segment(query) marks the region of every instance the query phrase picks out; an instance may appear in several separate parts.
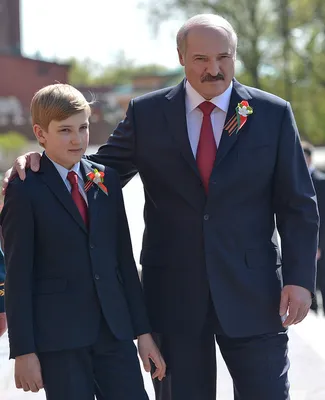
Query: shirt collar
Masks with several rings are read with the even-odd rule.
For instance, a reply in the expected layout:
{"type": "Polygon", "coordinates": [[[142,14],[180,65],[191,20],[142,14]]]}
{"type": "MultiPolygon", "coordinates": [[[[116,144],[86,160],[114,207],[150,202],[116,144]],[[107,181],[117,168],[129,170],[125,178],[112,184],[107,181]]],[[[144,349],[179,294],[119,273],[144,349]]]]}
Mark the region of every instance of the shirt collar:
{"type": "MultiPolygon", "coordinates": [[[[206,101],[191,85],[187,79],[185,87],[186,95],[186,114],[188,114],[198,107],[202,102],[206,101]]],[[[215,97],[210,100],[217,107],[226,113],[227,113],[230,101],[231,94],[233,86],[232,80],[229,86],[221,95],[215,97]]]]}
{"type": "Polygon", "coordinates": [[[61,177],[64,181],[67,179],[68,172],[73,171],[77,174],[80,179],[83,180],[83,178],[80,167],[80,162],[79,162],[73,166],[70,170],[67,169],[61,165],[55,162],[49,157],[48,157],[46,153],[45,153],[47,157],[53,164],[57,170],[61,177]]]}

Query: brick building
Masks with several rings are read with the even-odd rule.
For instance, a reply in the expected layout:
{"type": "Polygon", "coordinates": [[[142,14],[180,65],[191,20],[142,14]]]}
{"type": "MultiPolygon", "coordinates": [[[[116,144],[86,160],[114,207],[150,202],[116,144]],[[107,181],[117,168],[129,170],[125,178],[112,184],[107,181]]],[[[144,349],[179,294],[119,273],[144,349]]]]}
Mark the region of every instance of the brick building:
{"type": "Polygon", "coordinates": [[[3,97],[15,96],[19,99],[23,106],[28,106],[33,95],[37,90],[43,86],[53,83],[58,82],[66,83],[68,80],[68,74],[69,66],[64,64],[60,64],[27,58],[19,56],[7,54],[0,54],[0,95],[3,97]]]}
{"type": "MultiPolygon", "coordinates": [[[[10,131],[17,131],[30,140],[34,140],[34,136],[30,125],[29,106],[33,94],[42,87],[57,82],[64,83],[68,82],[69,65],[28,58],[21,55],[20,24],[20,0],[0,0],[0,134],[10,131]]],[[[93,94],[96,100],[93,106],[93,115],[91,119],[91,129],[90,144],[100,144],[105,142],[119,120],[123,118],[130,99],[137,96],[172,84],[174,80],[181,76],[181,71],[163,73],[134,76],[130,84],[121,86],[116,85],[89,87],[78,87],[90,101],[93,94]]]]}
{"type": "Polygon", "coordinates": [[[33,137],[29,122],[29,107],[30,101],[33,95],[39,88],[57,81],[62,82],[68,82],[68,77],[69,65],[27,58],[22,56],[21,51],[20,24],[20,0],[0,0],[0,131],[5,132],[11,130],[17,130],[32,140],[33,137]]]}

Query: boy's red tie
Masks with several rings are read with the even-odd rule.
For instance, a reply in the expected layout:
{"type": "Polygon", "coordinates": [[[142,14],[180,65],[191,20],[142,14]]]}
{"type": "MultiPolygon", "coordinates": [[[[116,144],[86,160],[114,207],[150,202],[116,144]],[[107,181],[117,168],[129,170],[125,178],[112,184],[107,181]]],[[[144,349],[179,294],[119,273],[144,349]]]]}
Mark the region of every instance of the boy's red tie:
{"type": "Polygon", "coordinates": [[[86,203],[84,199],[79,190],[78,183],[78,176],[74,171],[70,171],[67,176],[67,178],[71,185],[71,192],[72,198],[74,201],[83,219],[86,226],[88,227],[88,208],[86,203]]]}

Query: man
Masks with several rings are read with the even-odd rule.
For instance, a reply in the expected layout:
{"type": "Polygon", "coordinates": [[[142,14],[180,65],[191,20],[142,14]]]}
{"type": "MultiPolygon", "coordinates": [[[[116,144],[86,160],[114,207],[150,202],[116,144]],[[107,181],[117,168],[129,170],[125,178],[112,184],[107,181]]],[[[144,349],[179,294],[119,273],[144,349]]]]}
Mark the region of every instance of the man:
{"type": "MultiPolygon", "coordinates": [[[[131,101],[124,121],[120,123],[106,144],[90,159],[117,169],[124,185],[139,171],[145,190],[145,229],[141,256],[143,287],[151,321],[167,365],[167,378],[155,385],[156,400],[216,400],[215,337],[233,378],[235,400],[288,400],[287,327],[304,319],[310,306],[315,284],[315,258],[317,247],[318,217],[314,191],[304,158],[290,105],[277,97],[242,85],[233,79],[236,55],[237,37],[231,25],[221,17],[214,15],[197,15],[186,22],[178,33],[177,44],[180,63],[185,67],[186,80],[175,87],[148,94],[131,101]],[[277,219],[283,249],[282,276],[284,287],[281,292],[278,250],[270,241],[274,230],[274,213],[277,219]]],[[[15,166],[23,179],[26,162],[37,171],[39,155],[31,154],[19,158],[15,166]]]]}
{"type": "MultiPolygon", "coordinates": [[[[313,155],[314,147],[309,143],[303,140],[302,145],[306,161],[315,189],[317,195],[317,199],[318,207],[320,218],[319,241],[317,256],[317,288],[319,292],[322,299],[322,310],[325,315],[325,253],[324,255],[325,247],[325,223],[322,222],[325,216],[325,174],[319,170],[314,167],[313,162],[313,155]]],[[[311,309],[317,313],[319,308],[317,297],[315,297],[312,304],[311,309]]]]}

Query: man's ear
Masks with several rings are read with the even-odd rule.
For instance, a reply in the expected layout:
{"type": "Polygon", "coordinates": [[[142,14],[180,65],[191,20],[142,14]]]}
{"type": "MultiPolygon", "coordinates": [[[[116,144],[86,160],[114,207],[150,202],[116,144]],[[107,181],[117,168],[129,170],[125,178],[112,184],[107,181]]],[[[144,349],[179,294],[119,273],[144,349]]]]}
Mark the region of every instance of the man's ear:
{"type": "Polygon", "coordinates": [[[180,64],[183,66],[185,65],[184,59],[184,55],[182,53],[179,48],[177,50],[180,64]]]}
{"type": "Polygon", "coordinates": [[[33,131],[36,138],[39,143],[40,144],[44,146],[44,145],[46,142],[45,135],[44,137],[44,132],[41,126],[37,124],[33,125],[33,131]]]}

